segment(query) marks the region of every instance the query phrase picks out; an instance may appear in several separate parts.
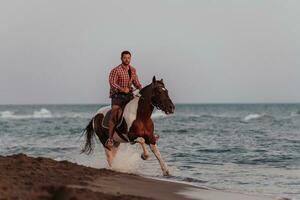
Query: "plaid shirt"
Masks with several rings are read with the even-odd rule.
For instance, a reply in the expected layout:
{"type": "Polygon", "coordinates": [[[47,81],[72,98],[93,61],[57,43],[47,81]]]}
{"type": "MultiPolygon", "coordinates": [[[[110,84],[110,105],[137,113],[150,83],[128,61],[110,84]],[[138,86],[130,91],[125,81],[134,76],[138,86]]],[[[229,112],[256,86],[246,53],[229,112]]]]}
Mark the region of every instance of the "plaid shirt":
{"type": "Polygon", "coordinates": [[[141,89],[142,87],[142,85],[140,83],[134,67],[130,65],[129,66],[131,70],[131,80],[129,77],[128,71],[126,67],[124,65],[120,64],[111,70],[109,77],[110,91],[110,97],[115,93],[120,92],[120,88],[123,88],[128,87],[131,91],[133,88],[132,89],[132,84],[136,87],[134,88],[141,89]]]}

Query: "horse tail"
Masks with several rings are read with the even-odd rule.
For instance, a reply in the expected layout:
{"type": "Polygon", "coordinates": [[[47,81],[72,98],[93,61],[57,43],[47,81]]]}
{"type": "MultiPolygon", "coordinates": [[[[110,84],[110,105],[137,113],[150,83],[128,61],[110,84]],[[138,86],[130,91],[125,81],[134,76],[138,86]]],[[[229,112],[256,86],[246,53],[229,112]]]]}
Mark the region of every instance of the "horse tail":
{"type": "Polygon", "coordinates": [[[94,121],[94,118],[93,118],[86,127],[83,132],[84,136],[85,134],[86,141],[84,146],[82,150],[81,149],[81,153],[86,153],[88,155],[93,152],[94,144],[93,138],[95,134],[93,125],[94,121]]]}

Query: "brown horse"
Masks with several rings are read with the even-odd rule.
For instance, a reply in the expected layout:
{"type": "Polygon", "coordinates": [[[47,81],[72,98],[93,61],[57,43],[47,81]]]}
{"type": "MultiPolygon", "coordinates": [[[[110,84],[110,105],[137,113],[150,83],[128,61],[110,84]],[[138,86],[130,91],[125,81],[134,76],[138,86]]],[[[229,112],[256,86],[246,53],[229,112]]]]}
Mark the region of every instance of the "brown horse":
{"type": "Polygon", "coordinates": [[[89,154],[93,151],[93,136],[96,134],[100,140],[104,147],[108,164],[112,167],[112,162],[117,152],[120,143],[129,143],[133,144],[137,143],[141,144],[143,151],[141,158],[145,160],[148,159],[149,155],[145,144],[149,145],[152,151],[158,160],[164,175],[169,177],[170,173],[167,166],[161,156],[157,143],[158,136],[154,134],[154,124],[151,118],[151,115],[155,107],[163,111],[167,114],[174,113],[175,107],[168,94],[168,91],[165,87],[163,80],[156,80],[155,76],[154,76],[151,83],[140,90],[138,94],[125,106],[122,119],[116,129],[113,137],[114,145],[112,149],[109,149],[104,145],[108,138],[108,127],[103,122],[107,121],[106,114],[110,113],[110,106],[100,108],[89,123],[84,131],[86,138],[86,142],[82,152],[89,154]]]}

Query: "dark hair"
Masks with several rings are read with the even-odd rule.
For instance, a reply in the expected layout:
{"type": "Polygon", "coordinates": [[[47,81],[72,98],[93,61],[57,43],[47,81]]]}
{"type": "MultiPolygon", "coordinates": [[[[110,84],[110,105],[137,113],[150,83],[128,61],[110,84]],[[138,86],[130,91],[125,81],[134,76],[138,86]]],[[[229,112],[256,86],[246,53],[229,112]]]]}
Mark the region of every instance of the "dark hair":
{"type": "Polygon", "coordinates": [[[127,51],[123,51],[121,54],[121,56],[122,58],[124,54],[129,54],[131,57],[131,53],[130,52],[126,50],[127,51]]]}

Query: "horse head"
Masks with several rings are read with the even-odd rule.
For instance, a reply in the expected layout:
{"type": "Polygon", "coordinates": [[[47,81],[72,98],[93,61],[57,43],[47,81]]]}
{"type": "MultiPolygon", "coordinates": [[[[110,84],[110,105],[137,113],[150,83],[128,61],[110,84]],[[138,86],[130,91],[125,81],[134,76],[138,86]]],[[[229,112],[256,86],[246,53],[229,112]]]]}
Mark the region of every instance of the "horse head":
{"type": "Polygon", "coordinates": [[[167,114],[171,114],[174,113],[175,109],[175,107],[173,103],[168,94],[168,90],[167,90],[163,81],[163,79],[159,80],[156,80],[156,78],[154,75],[152,81],[151,86],[152,90],[151,101],[152,105],[159,109],[163,111],[167,114]]]}

